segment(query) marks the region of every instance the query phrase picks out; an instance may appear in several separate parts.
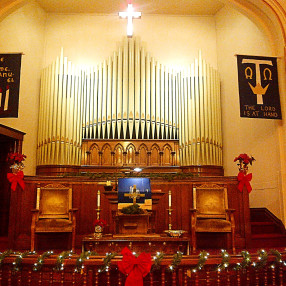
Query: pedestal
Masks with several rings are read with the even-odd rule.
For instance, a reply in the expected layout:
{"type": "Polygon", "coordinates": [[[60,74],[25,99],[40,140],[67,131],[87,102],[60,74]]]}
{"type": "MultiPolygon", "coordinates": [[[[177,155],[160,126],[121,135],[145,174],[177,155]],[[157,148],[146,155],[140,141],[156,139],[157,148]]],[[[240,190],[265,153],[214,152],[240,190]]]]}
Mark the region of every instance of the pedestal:
{"type": "Polygon", "coordinates": [[[139,234],[147,234],[149,229],[149,219],[150,215],[149,213],[139,214],[126,214],[118,213],[116,216],[117,228],[117,232],[120,234],[132,235],[139,234]]]}

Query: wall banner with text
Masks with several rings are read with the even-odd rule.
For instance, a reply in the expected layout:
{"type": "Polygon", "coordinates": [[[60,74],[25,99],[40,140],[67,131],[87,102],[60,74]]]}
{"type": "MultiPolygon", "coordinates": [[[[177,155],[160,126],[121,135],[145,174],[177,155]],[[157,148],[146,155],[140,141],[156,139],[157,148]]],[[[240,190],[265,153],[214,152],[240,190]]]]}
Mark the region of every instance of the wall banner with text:
{"type": "Polygon", "coordinates": [[[18,117],[19,95],[20,77],[21,61],[22,53],[18,53],[16,54],[0,54],[0,118],[9,117],[18,117]]]}
{"type": "Polygon", "coordinates": [[[250,56],[238,55],[237,58],[240,105],[240,117],[275,119],[282,119],[280,103],[278,82],[277,63],[277,58],[271,57],[250,56]]]}

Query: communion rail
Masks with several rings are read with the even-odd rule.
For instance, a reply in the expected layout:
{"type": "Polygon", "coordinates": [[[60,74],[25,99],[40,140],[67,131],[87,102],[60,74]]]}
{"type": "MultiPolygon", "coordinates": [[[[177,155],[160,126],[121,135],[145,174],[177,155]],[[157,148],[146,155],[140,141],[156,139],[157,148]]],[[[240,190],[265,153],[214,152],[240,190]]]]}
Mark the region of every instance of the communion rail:
{"type": "MultiPolygon", "coordinates": [[[[211,255],[207,257],[187,256],[183,256],[180,261],[173,256],[166,256],[160,262],[156,264],[157,270],[152,269],[150,273],[144,278],[144,285],[152,286],[161,285],[167,286],[190,285],[221,285],[230,286],[239,285],[243,286],[264,285],[286,285],[286,265],[285,261],[286,256],[286,252],[280,253],[277,251],[274,253],[260,252],[260,254],[242,255],[227,255],[223,257],[218,255],[211,255]]],[[[26,255],[21,254],[16,255],[12,254],[5,257],[0,252],[0,286],[9,286],[20,285],[24,286],[45,285],[93,285],[120,286],[125,284],[126,276],[121,273],[117,267],[117,262],[122,261],[122,256],[116,256],[108,260],[108,254],[105,256],[91,256],[87,259],[74,253],[71,257],[51,255],[49,257],[37,256],[36,254],[26,255]]]]}

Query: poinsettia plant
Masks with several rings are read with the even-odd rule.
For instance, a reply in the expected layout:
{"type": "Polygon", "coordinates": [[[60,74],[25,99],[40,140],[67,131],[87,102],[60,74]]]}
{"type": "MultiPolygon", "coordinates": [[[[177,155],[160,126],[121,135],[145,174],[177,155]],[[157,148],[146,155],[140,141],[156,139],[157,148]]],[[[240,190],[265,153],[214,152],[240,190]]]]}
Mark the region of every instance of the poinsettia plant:
{"type": "Polygon", "coordinates": [[[239,156],[235,157],[234,162],[239,161],[239,163],[237,165],[239,166],[239,170],[241,171],[247,168],[248,164],[252,165],[252,162],[256,160],[254,158],[253,156],[249,156],[245,153],[241,154],[239,156]]]}
{"type": "Polygon", "coordinates": [[[249,156],[245,153],[241,154],[234,159],[234,162],[239,161],[239,163],[237,164],[239,168],[239,172],[237,177],[239,182],[238,188],[241,192],[243,191],[243,187],[246,186],[248,193],[250,193],[252,189],[250,182],[252,179],[252,173],[247,174],[248,172],[248,164],[252,165],[252,162],[256,160],[254,158],[253,156],[249,156]]]}
{"type": "Polygon", "coordinates": [[[21,163],[22,162],[26,159],[26,155],[19,153],[15,152],[17,153],[9,153],[7,156],[7,162],[11,164],[11,165],[16,163],[17,164],[21,163]]]}
{"type": "Polygon", "coordinates": [[[11,165],[10,167],[13,173],[16,173],[24,169],[25,165],[24,167],[23,161],[25,161],[26,157],[26,155],[16,152],[11,152],[9,153],[8,153],[6,161],[11,165]]]}
{"type": "Polygon", "coordinates": [[[107,222],[105,220],[101,219],[96,219],[93,224],[95,225],[93,226],[99,226],[103,228],[107,225],[107,222]]]}

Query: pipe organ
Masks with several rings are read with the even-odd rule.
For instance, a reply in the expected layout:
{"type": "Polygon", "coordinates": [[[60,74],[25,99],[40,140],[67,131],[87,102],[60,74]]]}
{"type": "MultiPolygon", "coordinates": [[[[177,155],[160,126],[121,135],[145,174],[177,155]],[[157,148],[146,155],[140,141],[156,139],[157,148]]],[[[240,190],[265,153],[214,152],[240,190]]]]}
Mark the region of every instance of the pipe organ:
{"type": "Polygon", "coordinates": [[[187,70],[176,71],[157,62],[145,49],[139,38],[125,38],[121,46],[107,59],[96,66],[85,68],[80,68],[67,61],[62,52],[60,58],[42,71],[40,103],[37,165],[80,165],[82,140],[88,139],[101,140],[115,139],[120,140],[179,140],[179,161],[181,166],[196,165],[222,165],[222,140],[221,125],[220,84],[218,72],[202,59],[201,52],[187,70]]]}

